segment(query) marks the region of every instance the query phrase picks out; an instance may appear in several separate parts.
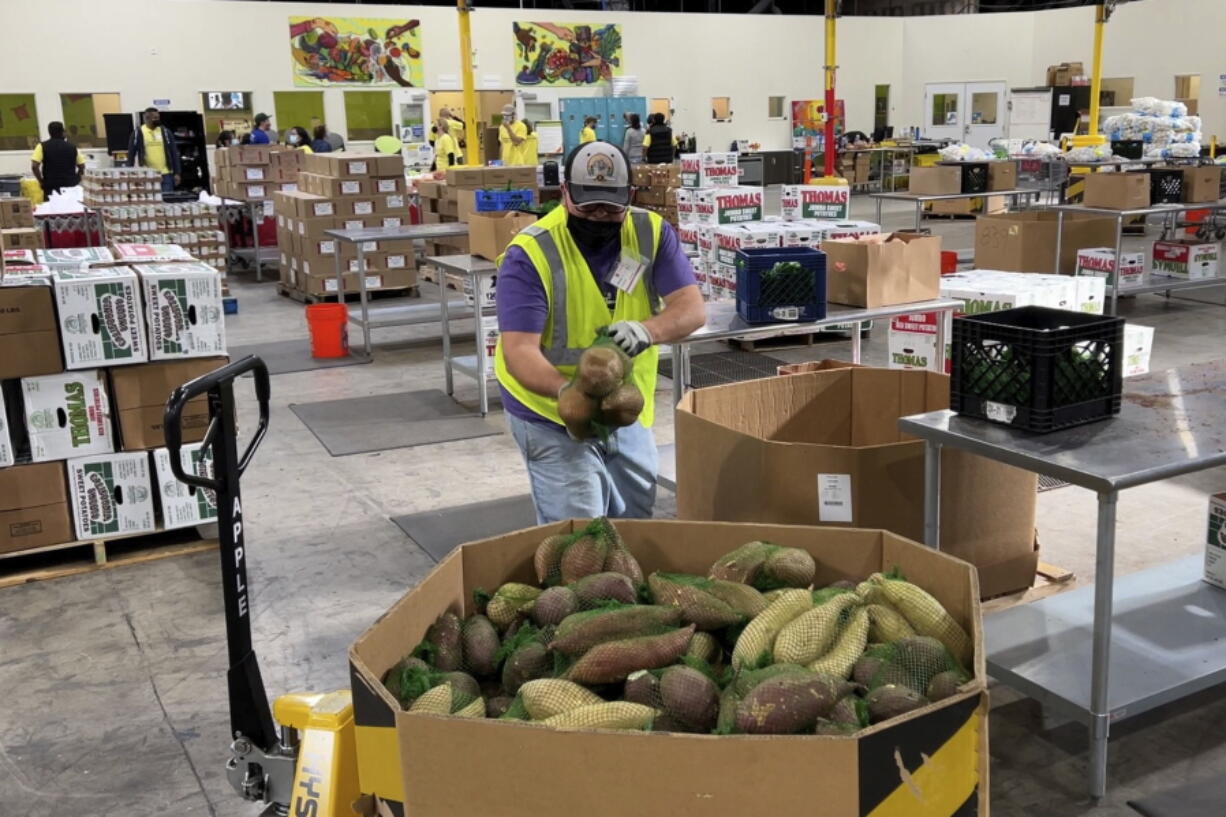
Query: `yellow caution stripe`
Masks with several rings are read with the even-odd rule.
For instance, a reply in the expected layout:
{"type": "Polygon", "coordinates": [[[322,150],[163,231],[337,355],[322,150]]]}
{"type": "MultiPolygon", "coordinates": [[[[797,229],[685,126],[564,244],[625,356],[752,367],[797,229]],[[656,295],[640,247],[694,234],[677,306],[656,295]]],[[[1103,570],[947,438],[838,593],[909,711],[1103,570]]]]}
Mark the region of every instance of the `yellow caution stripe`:
{"type": "Polygon", "coordinates": [[[904,780],[887,798],[869,813],[869,817],[950,817],[964,813],[975,814],[978,810],[963,811],[964,807],[976,793],[980,780],[979,751],[981,716],[976,714],[949,740],[917,769],[907,770],[900,761],[898,772],[904,780]]]}

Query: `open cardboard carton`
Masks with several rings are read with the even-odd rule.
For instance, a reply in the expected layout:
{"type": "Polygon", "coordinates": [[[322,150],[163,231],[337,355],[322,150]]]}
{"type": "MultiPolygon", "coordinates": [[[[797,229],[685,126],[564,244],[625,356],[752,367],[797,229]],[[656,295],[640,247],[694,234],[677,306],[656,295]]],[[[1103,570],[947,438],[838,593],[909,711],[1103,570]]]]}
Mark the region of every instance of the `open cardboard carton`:
{"type": "Polygon", "coordinates": [[[617,529],[644,569],[705,574],[716,558],[753,539],[806,549],[817,560],[816,586],[896,568],[939,600],[974,641],[973,678],[959,694],[848,737],[790,736],[733,736],[554,729],[524,722],[446,717],[404,711],[380,681],[385,673],[417,645],[439,614],[449,609],[461,616],[473,613],[473,590],[495,588],[506,581],[534,582],[532,562],[536,547],[548,534],[573,532],[587,523],[573,519],[460,546],[364,633],[349,650],[361,790],[385,802],[369,805],[369,813],[434,817],[487,814],[502,817],[606,817],[684,815],[698,808],[705,817],[741,817],[766,814],[821,814],[825,817],[860,817],[880,807],[891,814],[988,813],[987,693],[978,584],[974,569],[966,563],[884,531],[705,522],[617,520],[617,529]]]}
{"type": "MultiPolygon", "coordinates": [[[[692,391],[684,396],[676,411],[677,487],[678,517],[684,519],[883,528],[916,540],[923,537],[924,442],[898,431],[900,417],[949,408],[949,377],[933,372],[854,367],[829,360],[816,371],[692,391]]],[[[948,447],[942,453],[941,496],[941,549],[976,566],[984,598],[1028,588],[1033,582],[1038,560],[1034,534],[1037,477],[1031,473],[948,447]]]]}

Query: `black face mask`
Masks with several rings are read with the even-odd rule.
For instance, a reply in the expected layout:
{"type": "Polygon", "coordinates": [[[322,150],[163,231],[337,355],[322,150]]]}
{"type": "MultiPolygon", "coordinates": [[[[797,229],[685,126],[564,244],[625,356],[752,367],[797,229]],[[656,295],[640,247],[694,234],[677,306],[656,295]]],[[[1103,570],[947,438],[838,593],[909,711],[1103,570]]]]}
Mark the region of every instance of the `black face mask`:
{"type": "Polygon", "coordinates": [[[581,249],[593,252],[605,249],[619,238],[622,224],[614,221],[596,221],[580,217],[572,213],[568,213],[567,225],[571,235],[581,249]]]}

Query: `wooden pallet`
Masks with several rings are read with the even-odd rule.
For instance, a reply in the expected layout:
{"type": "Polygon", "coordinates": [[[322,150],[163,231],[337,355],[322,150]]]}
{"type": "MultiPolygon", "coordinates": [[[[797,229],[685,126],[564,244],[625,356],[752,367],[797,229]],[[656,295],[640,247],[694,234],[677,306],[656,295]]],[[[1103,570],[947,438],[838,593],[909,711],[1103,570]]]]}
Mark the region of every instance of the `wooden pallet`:
{"type": "Polygon", "coordinates": [[[1001,611],[1018,605],[1031,603],[1071,589],[1075,586],[1075,573],[1040,561],[1034,584],[1025,590],[989,599],[982,603],[982,611],[984,615],[1001,611]]]}
{"type": "MultiPolygon", "coordinates": [[[[318,295],[301,292],[288,286],[282,282],[277,282],[277,290],[280,295],[303,304],[335,303],[337,299],[335,294],[318,295]]],[[[420,297],[419,288],[415,285],[407,287],[385,288],[367,290],[367,297],[369,301],[398,297],[420,297]]],[[[359,303],[360,294],[356,291],[345,290],[345,303],[359,303]]]]}
{"type": "Polygon", "coordinates": [[[184,529],[117,537],[103,540],[84,540],[15,552],[0,554],[0,589],[35,581],[52,579],[217,549],[218,539],[201,539],[194,527],[184,529]]]}

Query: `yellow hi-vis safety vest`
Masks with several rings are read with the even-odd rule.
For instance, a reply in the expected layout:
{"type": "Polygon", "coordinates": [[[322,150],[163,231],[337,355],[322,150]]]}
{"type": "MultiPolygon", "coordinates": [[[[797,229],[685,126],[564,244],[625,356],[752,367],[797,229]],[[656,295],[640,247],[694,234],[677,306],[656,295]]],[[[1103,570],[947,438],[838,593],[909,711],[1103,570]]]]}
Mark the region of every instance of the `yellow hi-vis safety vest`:
{"type": "MultiPolygon", "coordinates": [[[[546,359],[568,378],[573,376],[582,350],[594,343],[597,328],[624,320],[646,320],[660,311],[661,301],[654,289],[652,271],[660,240],[662,219],[656,214],[635,208],[630,209],[620,231],[622,253],[641,258],[646,268],[631,292],[617,291],[614,309],[610,312],[603,294],[581,252],[566,227],[566,208],[559,206],[539,221],[519,232],[509,245],[521,248],[532,262],[542,282],[547,296],[548,316],[541,337],[541,349],[546,359]]],[[[501,337],[495,351],[495,371],[498,382],[520,403],[546,419],[562,425],[556,397],[536,394],[516,380],[507,366],[501,337]]],[[[654,391],[656,386],[659,349],[653,346],[633,359],[632,381],[642,392],[645,404],[639,419],[645,427],[651,427],[654,420],[654,391]]]]}

